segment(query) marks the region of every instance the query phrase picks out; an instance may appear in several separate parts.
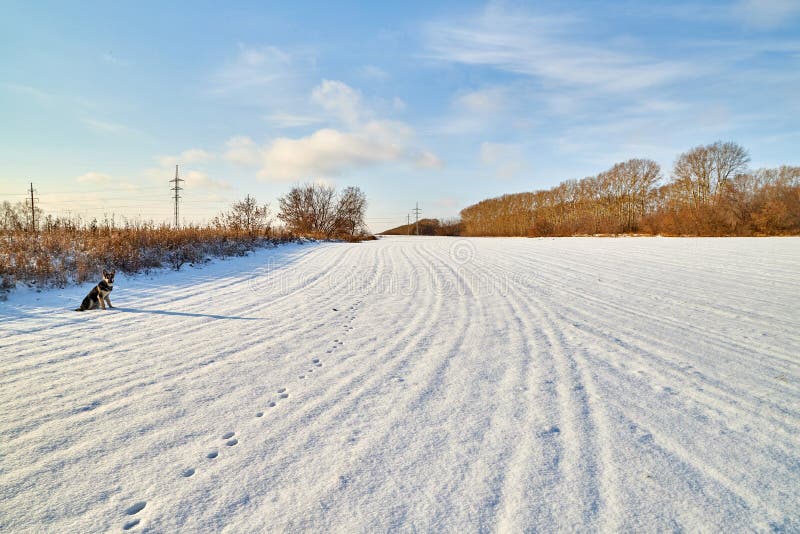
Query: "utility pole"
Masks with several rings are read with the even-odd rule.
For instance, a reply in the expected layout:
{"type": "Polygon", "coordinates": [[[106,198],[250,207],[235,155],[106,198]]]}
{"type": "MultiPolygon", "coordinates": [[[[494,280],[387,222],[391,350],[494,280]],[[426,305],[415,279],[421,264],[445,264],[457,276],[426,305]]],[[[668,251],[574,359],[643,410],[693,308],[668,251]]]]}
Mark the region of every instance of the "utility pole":
{"type": "Polygon", "coordinates": [[[421,210],[419,206],[417,201],[415,209],[411,211],[414,211],[415,215],[415,232],[418,237],[419,234],[419,227],[418,225],[419,221],[419,217],[421,210]]]}
{"type": "Polygon", "coordinates": [[[35,204],[34,191],[33,182],[30,185],[30,197],[31,219],[31,231],[35,233],[36,232],[35,213],[35,204]]]}
{"type": "Polygon", "coordinates": [[[174,219],[175,229],[179,228],[179,201],[180,197],[179,192],[183,189],[178,183],[185,181],[179,178],[178,171],[178,166],[176,163],[175,178],[169,182],[175,184],[171,189],[174,193],[174,219]]]}
{"type": "Polygon", "coordinates": [[[251,207],[250,196],[249,193],[246,197],[245,210],[245,219],[246,231],[251,234],[251,207]]]}

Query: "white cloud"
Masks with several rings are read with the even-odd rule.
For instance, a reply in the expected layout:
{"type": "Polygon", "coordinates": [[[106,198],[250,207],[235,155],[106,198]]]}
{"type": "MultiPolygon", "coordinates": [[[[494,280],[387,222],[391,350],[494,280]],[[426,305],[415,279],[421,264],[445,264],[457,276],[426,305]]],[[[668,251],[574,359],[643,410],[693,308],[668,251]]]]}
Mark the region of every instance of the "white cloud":
{"type": "Polygon", "coordinates": [[[509,98],[509,93],[507,88],[503,87],[492,87],[460,94],[455,97],[454,104],[458,107],[463,108],[470,112],[483,114],[496,113],[506,108],[509,98]]]}
{"type": "Polygon", "coordinates": [[[800,3],[796,0],[740,0],[734,7],[734,14],[747,25],[760,29],[766,30],[778,28],[786,25],[800,15],[800,3]]]}
{"type": "Polygon", "coordinates": [[[352,125],[359,123],[368,114],[362,102],[362,98],[361,93],[342,82],[334,80],[323,80],[321,84],[313,89],[312,94],[312,101],[321,106],[322,108],[347,124],[352,125]]]}
{"type": "Polygon", "coordinates": [[[618,51],[598,45],[580,44],[575,19],[552,17],[536,17],[521,13],[509,13],[500,8],[491,6],[479,16],[468,20],[433,23],[428,26],[426,34],[427,46],[433,59],[457,63],[488,66],[502,70],[537,77],[552,83],[575,87],[589,87],[607,92],[634,91],[668,83],[689,75],[692,71],[686,64],[634,55],[624,50],[618,51]]]}
{"type": "Polygon", "coordinates": [[[321,129],[308,136],[297,139],[279,138],[270,143],[263,151],[263,167],[258,176],[268,179],[281,180],[291,180],[305,178],[336,176],[349,169],[410,159],[406,145],[412,133],[405,124],[388,121],[374,121],[366,124],[357,131],[345,132],[329,128],[321,129]]]}
{"type": "Polygon", "coordinates": [[[258,165],[261,159],[261,151],[257,144],[250,138],[246,136],[239,136],[229,139],[226,143],[226,151],[223,158],[231,162],[244,165],[258,165]]]}
{"type": "Polygon", "coordinates": [[[416,165],[421,168],[430,169],[439,169],[444,167],[444,162],[435,154],[429,151],[423,150],[418,156],[416,161],[416,165]]]}
{"type": "Polygon", "coordinates": [[[364,103],[361,92],[340,81],[324,80],[311,92],[311,100],[322,108],[337,125],[319,129],[308,135],[297,138],[280,136],[261,147],[248,136],[233,137],[227,141],[224,158],[234,163],[260,167],[259,177],[267,180],[286,181],[301,179],[324,179],[337,176],[349,170],[388,163],[403,163],[428,168],[438,168],[443,164],[434,153],[415,147],[415,131],[403,122],[372,118],[374,114],[364,103]]]}
{"type": "Polygon", "coordinates": [[[280,112],[264,116],[264,120],[265,120],[272,125],[281,128],[287,128],[307,126],[322,122],[320,118],[312,115],[305,115],[280,112]]]}
{"type": "Polygon", "coordinates": [[[234,188],[228,183],[221,180],[212,179],[206,172],[195,170],[188,170],[183,173],[181,177],[185,180],[184,187],[188,189],[223,190],[231,190],[234,188]]]}

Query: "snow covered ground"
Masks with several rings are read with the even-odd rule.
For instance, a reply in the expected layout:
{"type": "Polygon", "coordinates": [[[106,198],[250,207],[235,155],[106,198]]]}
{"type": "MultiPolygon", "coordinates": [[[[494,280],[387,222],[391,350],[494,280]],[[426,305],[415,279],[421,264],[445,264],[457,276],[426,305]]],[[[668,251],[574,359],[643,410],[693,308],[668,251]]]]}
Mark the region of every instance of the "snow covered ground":
{"type": "Polygon", "coordinates": [[[800,531],[800,239],[475,239],[395,237],[367,243],[290,245],[195,269],[116,281],[111,311],[72,312],[90,287],[15,294],[0,306],[0,530],[8,532],[130,532],[425,531],[800,531]]]}

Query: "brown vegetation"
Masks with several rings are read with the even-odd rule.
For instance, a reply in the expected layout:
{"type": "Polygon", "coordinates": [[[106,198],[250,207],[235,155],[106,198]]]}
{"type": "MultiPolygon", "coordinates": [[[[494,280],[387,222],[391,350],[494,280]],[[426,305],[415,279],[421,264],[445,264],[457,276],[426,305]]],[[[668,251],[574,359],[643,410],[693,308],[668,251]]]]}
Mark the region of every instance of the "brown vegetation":
{"type": "Polygon", "coordinates": [[[462,228],[462,222],[458,219],[447,219],[443,220],[435,219],[421,219],[416,223],[404,225],[381,232],[382,235],[418,235],[433,236],[456,236],[461,234],[462,228]]]}
{"type": "Polygon", "coordinates": [[[596,176],[566,181],[548,190],[505,195],[479,202],[462,210],[463,235],[482,236],[558,236],[633,233],[676,235],[783,235],[800,233],[800,167],[782,167],[751,172],[747,168],[749,157],[743,148],[733,143],[719,143],[697,147],[679,156],[673,168],[671,180],[663,185],[659,165],[651,160],[633,159],[616,165],[596,176]]]}
{"type": "Polygon", "coordinates": [[[60,218],[36,212],[36,229],[32,225],[30,208],[22,203],[13,205],[5,201],[0,207],[0,293],[13,287],[18,281],[43,287],[50,285],[61,286],[95,279],[102,269],[113,267],[124,273],[136,273],[164,267],[179,269],[186,263],[203,263],[209,258],[243,255],[256,248],[304,237],[336,237],[340,233],[349,237],[355,236],[363,225],[363,211],[366,201],[359,189],[348,188],[340,198],[344,205],[336,219],[335,227],[324,232],[305,231],[302,227],[272,228],[268,208],[249,196],[233,204],[228,211],[221,213],[206,225],[192,225],[176,228],[165,224],[118,222],[113,219],[84,221],[79,218],[60,218]],[[361,220],[352,214],[361,212],[361,220]]]}

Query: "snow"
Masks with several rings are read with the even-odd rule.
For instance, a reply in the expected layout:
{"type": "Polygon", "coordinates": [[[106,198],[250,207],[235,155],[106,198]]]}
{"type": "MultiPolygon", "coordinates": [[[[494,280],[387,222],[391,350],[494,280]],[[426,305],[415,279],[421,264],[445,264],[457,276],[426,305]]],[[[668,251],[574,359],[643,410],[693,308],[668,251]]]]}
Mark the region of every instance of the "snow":
{"type": "Polygon", "coordinates": [[[328,243],[284,246],[198,268],[116,280],[111,311],[72,312],[90,287],[17,292],[0,305],[0,530],[11,532],[129,532],[418,531],[800,531],[800,239],[678,239],[656,238],[482,239],[392,237],[360,244],[328,243]]]}

